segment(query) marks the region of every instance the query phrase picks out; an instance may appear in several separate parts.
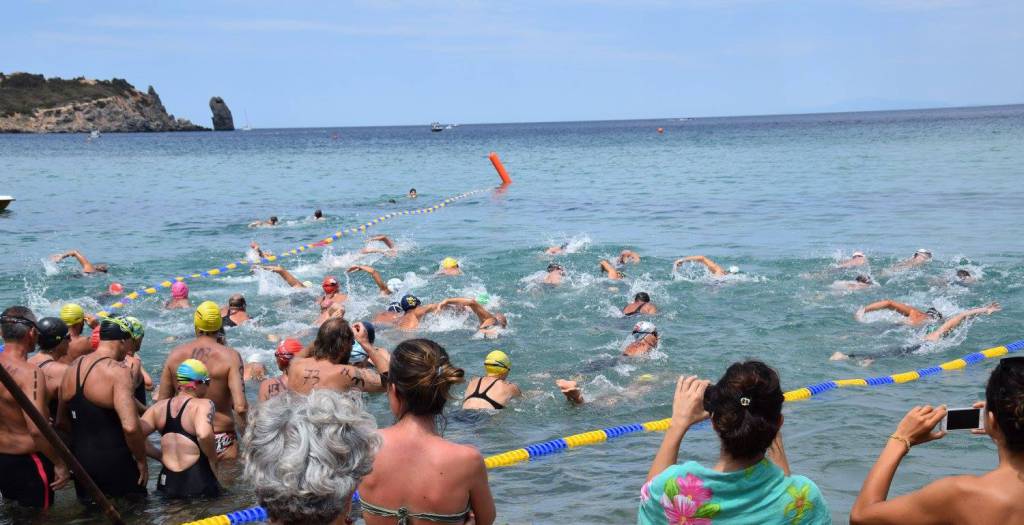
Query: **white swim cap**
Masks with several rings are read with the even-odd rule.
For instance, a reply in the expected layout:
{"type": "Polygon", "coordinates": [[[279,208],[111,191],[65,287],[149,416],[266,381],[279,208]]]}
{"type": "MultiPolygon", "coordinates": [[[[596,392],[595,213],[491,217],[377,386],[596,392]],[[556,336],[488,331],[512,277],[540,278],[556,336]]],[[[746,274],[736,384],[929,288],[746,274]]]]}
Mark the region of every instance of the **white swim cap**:
{"type": "Polygon", "coordinates": [[[864,257],[864,253],[860,251],[856,251],[852,253],[851,258],[862,257],[864,257]]]}
{"type": "Polygon", "coordinates": [[[733,265],[728,268],[728,271],[730,274],[734,274],[739,273],[740,270],[738,266],[733,265]]]}

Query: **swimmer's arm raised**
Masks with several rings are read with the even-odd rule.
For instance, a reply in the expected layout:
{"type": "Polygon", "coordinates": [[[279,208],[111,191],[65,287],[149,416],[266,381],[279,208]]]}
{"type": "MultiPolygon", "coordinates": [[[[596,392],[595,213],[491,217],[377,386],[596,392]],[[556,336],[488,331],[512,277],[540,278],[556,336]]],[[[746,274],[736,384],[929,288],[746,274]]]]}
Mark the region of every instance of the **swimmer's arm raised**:
{"type": "Polygon", "coordinates": [[[386,245],[390,249],[395,249],[395,244],[389,237],[385,235],[378,235],[370,238],[369,241],[377,241],[381,242],[386,245]]]}
{"type": "Polygon", "coordinates": [[[71,257],[75,258],[81,266],[84,273],[91,273],[95,271],[95,267],[82,253],[77,250],[71,250],[62,254],[55,255],[52,259],[57,262],[66,258],[71,257]]]}
{"type": "Polygon", "coordinates": [[[610,262],[606,260],[602,260],[599,264],[601,269],[607,273],[607,278],[615,280],[621,278],[621,274],[614,267],[610,262]]]}
{"type": "Polygon", "coordinates": [[[925,337],[925,340],[934,342],[939,340],[947,335],[967,320],[977,316],[990,314],[1000,310],[998,303],[993,303],[992,305],[985,307],[970,309],[960,313],[947,320],[937,329],[925,337]]]}
{"type": "Polygon", "coordinates": [[[875,311],[886,310],[890,310],[895,311],[900,314],[909,317],[915,309],[905,304],[890,300],[882,300],[863,307],[858,312],[862,314],[875,311]]]}
{"type": "Polygon", "coordinates": [[[305,288],[305,285],[291,274],[288,270],[280,266],[262,266],[262,268],[277,274],[285,280],[288,285],[294,288],[305,288]]]}
{"type": "Polygon", "coordinates": [[[359,271],[363,271],[369,274],[383,295],[389,295],[391,293],[379,272],[371,266],[361,265],[356,265],[351,267],[347,271],[347,273],[354,273],[359,271]]]}
{"type": "Polygon", "coordinates": [[[705,256],[701,255],[689,256],[680,259],[685,262],[696,262],[706,266],[711,273],[717,275],[722,275],[726,273],[718,264],[705,256]]]}

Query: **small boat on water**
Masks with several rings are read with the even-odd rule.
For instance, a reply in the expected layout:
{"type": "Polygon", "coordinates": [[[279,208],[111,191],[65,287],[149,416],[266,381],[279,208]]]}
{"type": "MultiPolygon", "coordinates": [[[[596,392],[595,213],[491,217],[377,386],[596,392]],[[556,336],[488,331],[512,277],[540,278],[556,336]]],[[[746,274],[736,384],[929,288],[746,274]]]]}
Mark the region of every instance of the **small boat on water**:
{"type": "Polygon", "coordinates": [[[431,132],[440,132],[444,130],[444,127],[438,122],[433,122],[431,125],[431,132]]]}
{"type": "Polygon", "coordinates": [[[0,195],[0,211],[5,210],[11,202],[15,201],[14,197],[7,195],[0,195]]]}

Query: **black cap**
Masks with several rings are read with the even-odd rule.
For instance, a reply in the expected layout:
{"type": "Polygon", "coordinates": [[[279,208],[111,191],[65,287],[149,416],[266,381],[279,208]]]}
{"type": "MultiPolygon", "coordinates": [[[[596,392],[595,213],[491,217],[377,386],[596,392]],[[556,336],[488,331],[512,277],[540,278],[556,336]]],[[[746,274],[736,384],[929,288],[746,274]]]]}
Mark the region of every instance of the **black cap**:
{"type": "Polygon", "coordinates": [[[55,317],[47,317],[37,321],[36,326],[39,333],[37,343],[40,348],[45,351],[53,350],[64,340],[68,338],[69,331],[68,327],[64,321],[55,317]]]}

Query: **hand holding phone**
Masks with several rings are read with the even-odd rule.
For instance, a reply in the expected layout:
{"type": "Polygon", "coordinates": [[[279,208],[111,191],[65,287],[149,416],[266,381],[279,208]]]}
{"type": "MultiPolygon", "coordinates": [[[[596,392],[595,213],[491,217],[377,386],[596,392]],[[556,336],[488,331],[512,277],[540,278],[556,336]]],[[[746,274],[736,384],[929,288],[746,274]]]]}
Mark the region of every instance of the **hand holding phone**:
{"type": "Polygon", "coordinates": [[[975,431],[984,429],[984,412],[982,408],[977,406],[970,408],[956,408],[948,409],[946,415],[940,422],[940,431],[967,430],[975,431]]]}

